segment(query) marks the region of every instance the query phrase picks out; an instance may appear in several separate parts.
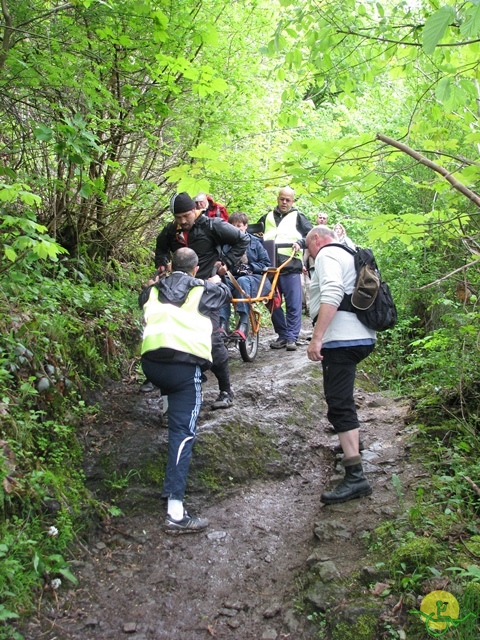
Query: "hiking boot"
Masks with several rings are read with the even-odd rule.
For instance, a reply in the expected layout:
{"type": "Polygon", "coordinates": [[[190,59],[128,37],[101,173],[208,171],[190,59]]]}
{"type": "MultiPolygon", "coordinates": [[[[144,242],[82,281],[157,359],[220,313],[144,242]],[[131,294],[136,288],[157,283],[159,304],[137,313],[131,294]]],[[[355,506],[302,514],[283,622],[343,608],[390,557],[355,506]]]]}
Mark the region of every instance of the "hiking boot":
{"type": "Polygon", "coordinates": [[[219,328],[218,330],[224,340],[227,340],[229,336],[229,325],[228,321],[224,318],[220,318],[219,324],[219,328]]]}
{"type": "Polygon", "coordinates": [[[218,409],[230,408],[233,404],[233,392],[221,391],[215,402],[211,405],[211,409],[215,410],[218,409]]]}
{"type": "Polygon", "coordinates": [[[195,533],[203,531],[204,529],[208,527],[209,523],[208,519],[199,517],[190,516],[187,511],[184,510],[184,517],[180,520],[173,520],[168,514],[165,520],[163,527],[163,529],[166,533],[173,534],[195,533]]]}
{"type": "Polygon", "coordinates": [[[331,491],[322,494],[320,500],[325,504],[337,504],[345,502],[349,500],[366,496],[371,495],[372,489],[364,474],[360,456],[356,456],[342,462],[345,468],[345,479],[331,491]]]}
{"type": "Polygon", "coordinates": [[[286,351],[295,351],[297,350],[297,346],[295,341],[288,341],[286,345],[286,351]]]}
{"type": "Polygon", "coordinates": [[[139,392],[144,393],[149,393],[154,391],[155,387],[152,382],[146,381],[139,387],[139,392]]]}
{"type": "Polygon", "coordinates": [[[286,347],[288,342],[284,339],[279,337],[277,340],[270,342],[270,348],[275,349],[282,349],[286,347]]]}

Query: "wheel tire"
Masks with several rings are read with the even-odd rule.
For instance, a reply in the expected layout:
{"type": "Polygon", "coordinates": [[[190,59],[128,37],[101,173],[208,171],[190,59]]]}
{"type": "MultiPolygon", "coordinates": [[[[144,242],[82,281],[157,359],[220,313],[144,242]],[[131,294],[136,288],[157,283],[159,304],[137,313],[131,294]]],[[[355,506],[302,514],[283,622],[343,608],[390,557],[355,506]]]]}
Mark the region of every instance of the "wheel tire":
{"type": "Polygon", "coordinates": [[[255,358],[258,351],[259,337],[259,332],[254,336],[251,326],[249,326],[249,331],[245,341],[239,341],[239,350],[242,358],[244,362],[253,362],[255,358]]]}

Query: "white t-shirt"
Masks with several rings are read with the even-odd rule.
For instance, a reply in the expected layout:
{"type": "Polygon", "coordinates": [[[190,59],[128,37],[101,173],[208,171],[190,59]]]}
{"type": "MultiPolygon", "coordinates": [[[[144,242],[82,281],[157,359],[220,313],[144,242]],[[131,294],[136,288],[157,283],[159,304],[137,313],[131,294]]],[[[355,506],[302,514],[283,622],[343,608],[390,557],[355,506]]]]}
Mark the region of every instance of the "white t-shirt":
{"type": "MultiPolygon", "coordinates": [[[[315,270],[312,275],[310,287],[310,316],[313,320],[318,315],[320,304],[324,303],[339,307],[345,293],[349,294],[353,292],[356,276],[353,256],[342,248],[328,245],[319,251],[315,260],[315,270]]],[[[337,342],[368,341],[376,339],[376,332],[363,325],[354,313],[346,311],[337,311],[325,333],[322,341],[324,345],[329,342],[337,342]]]]}

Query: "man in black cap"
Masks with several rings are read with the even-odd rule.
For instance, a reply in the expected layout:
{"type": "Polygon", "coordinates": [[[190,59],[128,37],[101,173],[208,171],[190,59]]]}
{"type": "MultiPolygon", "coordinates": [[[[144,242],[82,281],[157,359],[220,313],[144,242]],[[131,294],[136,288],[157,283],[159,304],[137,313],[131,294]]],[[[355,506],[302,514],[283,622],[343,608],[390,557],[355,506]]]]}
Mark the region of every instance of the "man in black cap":
{"type": "MultiPolygon", "coordinates": [[[[220,277],[239,262],[249,244],[249,236],[220,218],[209,218],[196,208],[195,201],[185,192],[173,196],[170,203],[170,209],[174,217],[174,221],[166,225],[157,237],[155,255],[155,265],[160,273],[166,271],[172,255],[179,248],[188,247],[194,250],[199,260],[197,278],[208,279],[214,270],[220,277]],[[224,251],[225,245],[229,247],[228,251],[224,251]]],[[[215,312],[211,317],[213,326],[212,343],[213,364],[211,368],[219,383],[219,396],[212,405],[212,409],[229,408],[233,403],[233,392],[231,388],[228,363],[228,353],[219,329],[219,313],[215,312]]]]}

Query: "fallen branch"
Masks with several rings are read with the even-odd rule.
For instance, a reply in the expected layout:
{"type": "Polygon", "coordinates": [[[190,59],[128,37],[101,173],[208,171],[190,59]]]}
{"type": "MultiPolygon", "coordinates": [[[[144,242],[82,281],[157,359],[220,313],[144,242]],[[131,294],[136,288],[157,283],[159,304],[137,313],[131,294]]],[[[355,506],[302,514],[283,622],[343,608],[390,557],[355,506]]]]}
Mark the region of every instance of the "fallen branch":
{"type": "Polygon", "coordinates": [[[463,476],[466,481],[471,485],[477,495],[480,496],[480,488],[467,476],[463,476]]]}

